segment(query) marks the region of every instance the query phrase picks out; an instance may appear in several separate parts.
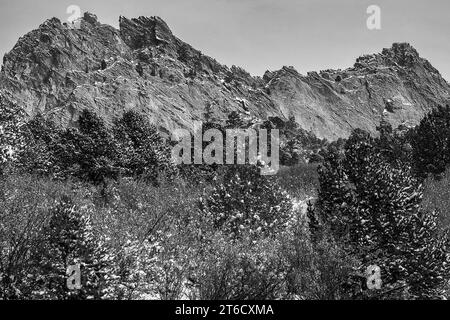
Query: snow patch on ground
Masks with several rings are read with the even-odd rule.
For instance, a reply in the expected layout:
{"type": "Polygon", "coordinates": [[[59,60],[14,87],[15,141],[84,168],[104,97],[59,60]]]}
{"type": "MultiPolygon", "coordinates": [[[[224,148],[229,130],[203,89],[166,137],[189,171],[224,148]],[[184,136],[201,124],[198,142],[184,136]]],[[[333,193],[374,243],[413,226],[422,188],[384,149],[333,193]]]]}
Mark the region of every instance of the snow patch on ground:
{"type": "Polygon", "coordinates": [[[314,199],[313,197],[310,197],[302,200],[298,199],[293,199],[292,202],[293,206],[292,207],[294,211],[295,212],[299,212],[302,216],[306,216],[307,209],[308,207],[308,203],[314,199]]]}

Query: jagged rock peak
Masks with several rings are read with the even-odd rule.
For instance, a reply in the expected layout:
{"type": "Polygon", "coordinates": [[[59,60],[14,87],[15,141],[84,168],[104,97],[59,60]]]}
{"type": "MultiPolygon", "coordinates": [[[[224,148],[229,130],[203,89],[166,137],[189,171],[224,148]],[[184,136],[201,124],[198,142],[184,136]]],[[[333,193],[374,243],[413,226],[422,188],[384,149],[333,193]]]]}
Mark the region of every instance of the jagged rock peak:
{"type": "Polygon", "coordinates": [[[266,72],[262,78],[252,76],[243,69],[235,66],[228,68],[174,36],[165,22],[159,17],[119,18],[120,29],[100,23],[95,15],[85,12],[76,28],[55,18],[48,20],[38,28],[21,37],[12,50],[4,56],[0,80],[0,92],[5,100],[23,108],[29,117],[41,113],[65,126],[73,125],[83,108],[92,110],[109,122],[126,110],[134,109],[147,115],[162,132],[168,133],[179,127],[191,128],[194,122],[203,117],[205,105],[211,105],[216,119],[224,119],[231,110],[260,119],[271,117],[287,118],[293,115],[301,128],[311,132],[318,137],[332,140],[348,136],[355,127],[374,132],[388,100],[392,101],[388,119],[395,126],[402,123],[416,123],[434,106],[446,103],[450,97],[450,86],[426,60],[420,57],[415,49],[408,44],[396,44],[380,53],[360,57],[353,67],[342,70],[326,70],[302,75],[291,67],[283,67],[279,70],[266,72]]]}
{"type": "Polygon", "coordinates": [[[46,28],[58,28],[62,26],[61,20],[55,17],[48,19],[43,23],[39,26],[39,29],[46,28]]]}
{"type": "Polygon", "coordinates": [[[390,58],[397,63],[402,66],[411,66],[416,63],[424,62],[420,57],[416,49],[412,47],[409,43],[394,43],[391,48],[387,49],[383,49],[382,53],[385,57],[390,58]]]}
{"type": "Polygon", "coordinates": [[[164,20],[157,16],[147,17],[142,16],[138,18],[129,19],[121,15],[119,19],[120,33],[126,44],[133,49],[137,49],[148,46],[158,45],[162,43],[170,43],[174,41],[174,37],[170,29],[164,20]]]}
{"type": "Polygon", "coordinates": [[[269,82],[273,79],[283,76],[288,76],[301,77],[302,75],[292,66],[283,66],[282,68],[278,70],[272,71],[267,70],[264,74],[262,78],[266,84],[267,83],[269,82]]]}
{"type": "Polygon", "coordinates": [[[425,58],[421,58],[417,50],[409,43],[394,43],[391,48],[384,48],[381,53],[363,55],[356,60],[355,67],[358,68],[370,66],[375,67],[386,66],[390,67],[390,66],[406,68],[410,69],[415,67],[422,66],[429,71],[435,73],[439,73],[425,58]]]}
{"type": "Polygon", "coordinates": [[[392,47],[390,48],[385,48],[383,51],[384,54],[387,54],[388,52],[392,52],[395,56],[412,55],[418,57],[419,57],[419,55],[417,51],[411,44],[407,43],[393,43],[392,47]]]}
{"type": "Polygon", "coordinates": [[[96,15],[89,12],[85,12],[83,16],[83,20],[93,25],[99,24],[98,19],[96,15]]]}
{"type": "MultiPolygon", "coordinates": [[[[67,23],[62,23],[60,19],[56,17],[55,17],[48,19],[43,23],[40,25],[39,29],[54,28],[60,28],[64,26],[62,25],[67,25],[67,23]]],[[[82,17],[78,20],[88,23],[92,25],[96,25],[100,24],[96,15],[92,13],[88,12],[85,12],[82,17]]]]}

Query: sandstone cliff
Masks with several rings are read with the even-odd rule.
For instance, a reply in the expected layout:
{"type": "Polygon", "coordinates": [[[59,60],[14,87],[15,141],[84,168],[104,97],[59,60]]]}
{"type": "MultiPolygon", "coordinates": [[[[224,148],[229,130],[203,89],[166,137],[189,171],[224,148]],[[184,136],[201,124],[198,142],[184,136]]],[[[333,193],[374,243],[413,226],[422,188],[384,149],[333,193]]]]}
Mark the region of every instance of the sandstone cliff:
{"type": "Polygon", "coordinates": [[[413,125],[432,107],[449,102],[450,86],[437,71],[408,44],[396,44],[378,54],[359,57],[354,66],[345,70],[328,70],[301,75],[291,67],[284,67],[280,70],[265,73],[263,77],[253,77],[241,68],[224,66],[174,36],[165,22],[157,17],[130,19],[121,16],[119,30],[99,22],[94,14],[85,13],[79,29],[74,29],[55,18],[48,20],[37,29],[20,38],[13,50],[4,56],[0,79],[0,95],[24,108],[30,117],[40,112],[64,125],[73,125],[83,107],[94,110],[108,121],[121,114],[124,110],[135,109],[142,111],[166,134],[178,127],[191,127],[193,120],[201,120],[206,106],[210,104],[216,118],[224,118],[232,109],[259,119],[275,116],[285,120],[293,115],[301,127],[321,138],[332,140],[347,136],[353,128],[359,127],[373,132],[383,111],[395,126],[403,123],[413,125]]]}

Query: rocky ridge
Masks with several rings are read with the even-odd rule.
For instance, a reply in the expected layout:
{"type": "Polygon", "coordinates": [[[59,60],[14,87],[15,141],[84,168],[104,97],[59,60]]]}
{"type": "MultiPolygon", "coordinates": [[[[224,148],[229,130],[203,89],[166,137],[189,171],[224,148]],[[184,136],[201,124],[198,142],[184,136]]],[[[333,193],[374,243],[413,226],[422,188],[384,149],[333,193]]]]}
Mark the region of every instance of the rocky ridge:
{"type": "Polygon", "coordinates": [[[222,65],[174,36],[166,23],[159,17],[119,18],[119,29],[100,23],[95,15],[86,12],[77,30],[54,17],[21,38],[10,52],[4,56],[0,79],[0,94],[2,98],[21,106],[31,118],[39,112],[65,126],[74,125],[81,110],[87,108],[96,112],[109,122],[129,108],[141,111],[166,134],[179,127],[192,128],[193,121],[202,119],[206,107],[210,106],[216,118],[222,119],[232,110],[257,119],[272,117],[284,119],[294,116],[300,127],[321,138],[332,140],[346,136],[357,127],[373,132],[383,113],[396,126],[401,124],[414,125],[434,106],[447,103],[450,98],[450,86],[427,60],[421,58],[413,47],[404,43],[396,44],[380,53],[359,57],[353,67],[343,70],[327,70],[300,75],[293,67],[284,67],[277,71],[267,71],[263,77],[254,77],[241,68],[222,65]]]}

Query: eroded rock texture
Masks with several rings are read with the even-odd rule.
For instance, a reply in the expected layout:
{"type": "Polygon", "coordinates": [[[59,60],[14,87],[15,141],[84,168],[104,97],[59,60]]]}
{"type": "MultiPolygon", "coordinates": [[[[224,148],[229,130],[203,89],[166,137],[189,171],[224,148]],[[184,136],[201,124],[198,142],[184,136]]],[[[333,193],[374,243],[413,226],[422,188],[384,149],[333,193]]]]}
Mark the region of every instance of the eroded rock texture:
{"type": "Polygon", "coordinates": [[[94,14],[85,13],[79,29],[74,29],[55,18],[51,19],[21,38],[11,52],[5,55],[0,76],[0,95],[24,108],[30,117],[40,112],[64,125],[73,125],[82,108],[90,108],[110,121],[125,110],[136,109],[143,112],[166,134],[178,127],[191,127],[194,120],[201,120],[207,105],[211,106],[215,116],[220,119],[233,110],[262,119],[272,116],[286,119],[293,115],[302,128],[312,132],[318,137],[332,140],[347,136],[353,128],[359,127],[374,132],[383,111],[394,125],[416,123],[431,107],[449,102],[450,86],[437,71],[408,44],[395,44],[381,53],[359,57],[354,66],[345,70],[328,70],[301,75],[291,67],[284,67],[280,70],[265,73],[263,77],[253,77],[240,67],[228,68],[175,37],[165,22],[158,17],[130,19],[121,16],[119,30],[99,22],[94,14]]]}

